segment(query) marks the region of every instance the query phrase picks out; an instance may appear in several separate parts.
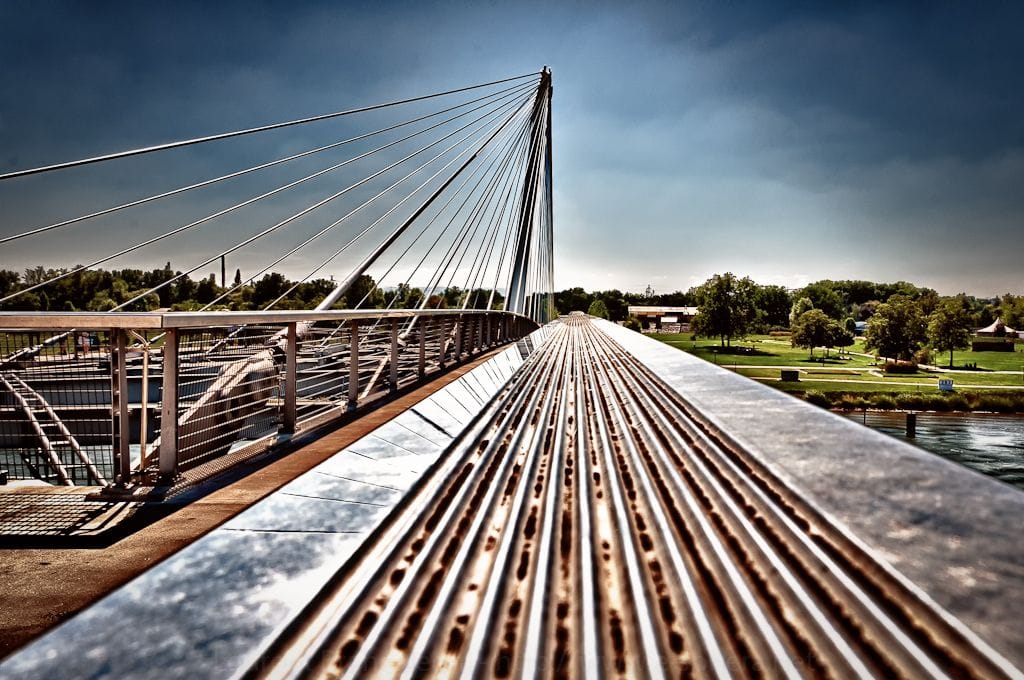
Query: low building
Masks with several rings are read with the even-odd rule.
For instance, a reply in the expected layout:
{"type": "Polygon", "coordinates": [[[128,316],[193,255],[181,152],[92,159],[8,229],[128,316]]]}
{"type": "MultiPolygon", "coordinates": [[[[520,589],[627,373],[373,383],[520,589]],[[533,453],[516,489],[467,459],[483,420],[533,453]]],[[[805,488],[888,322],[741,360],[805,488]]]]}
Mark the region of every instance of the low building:
{"type": "Polygon", "coordinates": [[[1015,344],[1019,338],[1024,337],[1024,333],[1008,327],[1002,322],[1001,318],[997,318],[992,324],[975,331],[975,339],[971,342],[972,351],[1000,351],[1011,352],[1015,351],[1015,344]]]}
{"type": "Polygon", "coordinates": [[[692,320],[698,311],[698,307],[694,306],[634,306],[630,305],[627,313],[640,321],[643,332],[684,333],[689,332],[692,320]]]}

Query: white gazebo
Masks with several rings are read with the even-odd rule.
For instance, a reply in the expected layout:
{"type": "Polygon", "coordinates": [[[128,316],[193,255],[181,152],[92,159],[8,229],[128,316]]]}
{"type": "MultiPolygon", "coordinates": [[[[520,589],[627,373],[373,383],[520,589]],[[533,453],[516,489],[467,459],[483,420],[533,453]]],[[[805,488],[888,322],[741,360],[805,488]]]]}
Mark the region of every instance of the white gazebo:
{"type": "Polygon", "coordinates": [[[977,330],[975,334],[980,337],[1008,337],[1013,338],[1018,337],[1018,331],[1008,327],[1002,322],[1001,318],[997,318],[993,323],[988,326],[977,330]]]}

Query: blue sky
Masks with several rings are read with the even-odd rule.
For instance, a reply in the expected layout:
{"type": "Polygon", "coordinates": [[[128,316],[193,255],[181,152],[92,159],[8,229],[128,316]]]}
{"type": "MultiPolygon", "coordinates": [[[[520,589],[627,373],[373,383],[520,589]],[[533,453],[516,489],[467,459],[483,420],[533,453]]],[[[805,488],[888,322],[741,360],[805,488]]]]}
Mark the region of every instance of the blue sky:
{"type": "MultiPolygon", "coordinates": [[[[546,63],[554,72],[556,287],[681,290],[725,270],[792,287],[821,278],[907,279],[949,293],[1024,293],[1024,39],[1024,5],[1017,3],[694,3],[375,2],[371,3],[43,3],[6,1],[0,9],[0,172],[125,148],[271,122],[539,70],[546,63]]],[[[62,194],[39,195],[10,184],[0,187],[0,232],[14,233],[45,203],[72,202],[78,188],[68,181],[62,194]]],[[[90,239],[71,235],[40,250],[0,246],[0,267],[75,263],[90,239]]]]}

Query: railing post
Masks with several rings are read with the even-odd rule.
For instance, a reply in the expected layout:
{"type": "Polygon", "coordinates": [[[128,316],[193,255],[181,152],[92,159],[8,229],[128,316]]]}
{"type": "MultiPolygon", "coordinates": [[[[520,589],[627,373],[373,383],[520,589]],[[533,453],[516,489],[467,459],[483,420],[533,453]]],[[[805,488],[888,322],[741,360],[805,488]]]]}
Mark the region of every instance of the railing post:
{"type": "Polygon", "coordinates": [[[448,336],[449,332],[447,319],[443,319],[438,323],[440,324],[439,347],[439,368],[443,369],[445,364],[445,360],[447,349],[448,336]]]}
{"type": "Polygon", "coordinates": [[[178,439],[178,401],[179,367],[178,363],[179,333],[177,328],[166,329],[163,348],[163,368],[161,396],[161,428],[158,465],[161,481],[167,481],[175,476],[177,469],[178,439]]]}
{"type": "Polygon", "coordinates": [[[150,350],[147,336],[143,333],[134,335],[141,340],[143,347],[143,361],[141,381],[140,418],[139,435],[140,457],[137,472],[141,475],[147,467],[148,441],[149,378],[150,350]]]}
{"type": "Polygon", "coordinates": [[[454,358],[456,364],[461,360],[462,348],[462,342],[464,327],[463,315],[459,314],[456,318],[455,323],[455,339],[454,358]]]}
{"type": "Polygon", "coordinates": [[[358,365],[359,359],[359,322],[355,320],[350,321],[350,361],[349,372],[348,401],[347,408],[351,410],[356,408],[358,399],[359,377],[358,365]]]}
{"type": "Polygon", "coordinates": [[[297,410],[297,326],[296,322],[290,322],[287,326],[286,361],[285,365],[284,388],[283,431],[287,433],[292,433],[296,432],[297,410]]]}
{"type": "Polygon", "coordinates": [[[425,354],[426,346],[427,326],[428,320],[422,316],[418,325],[419,342],[418,367],[418,374],[421,379],[425,376],[425,354]]]}
{"type": "Polygon", "coordinates": [[[111,349],[113,438],[113,448],[115,459],[115,482],[117,486],[122,487],[129,485],[131,481],[130,430],[130,421],[128,405],[128,387],[126,357],[126,331],[119,329],[110,329],[111,349]]]}
{"type": "Polygon", "coordinates": [[[474,353],[478,336],[477,329],[478,318],[475,314],[468,317],[467,340],[467,346],[466,351],[467,357],[471,357],[474,353]]]}
{"type": "Polygon", "coordinates": [[[390,323],[390,338],[391,344],[389,380],[390,378],[390,390],[395,391],[398,387],[398,379],[399,329],[397,319],[392,319],[390,323]]]}

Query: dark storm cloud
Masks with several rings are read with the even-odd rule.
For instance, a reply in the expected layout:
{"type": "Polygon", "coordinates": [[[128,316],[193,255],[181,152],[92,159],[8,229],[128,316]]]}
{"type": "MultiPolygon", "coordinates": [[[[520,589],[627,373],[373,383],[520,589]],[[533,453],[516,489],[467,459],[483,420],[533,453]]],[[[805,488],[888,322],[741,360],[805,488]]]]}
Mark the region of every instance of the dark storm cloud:
{"type": "MultiPolygon", "coordinates": [[[[912,278],[941,289],[991,293],[1024,288],[1019,266],[1024,218],[1024,41],[1018,40],[1024,9],[1020,3],[951,4],[941,3],[364,3],[6,3],[0,4],[0,76],[0,171],[253,125],[535,70],[547,62],[555,69],[557,270],[560,285],[675,288],[725,268],[793,286],[808,277],[912,278]]],[[[0,205],[9,217],[40,197],[0,195],[0,205]]],[[[245,149],[224,149],[224,166],[247,160],[245,149]]],[[[73,188],[80,196],[107,190],[97,181],[73,188]]],[[[280,144],[302,145],[302,135],[280,144]]]]}

